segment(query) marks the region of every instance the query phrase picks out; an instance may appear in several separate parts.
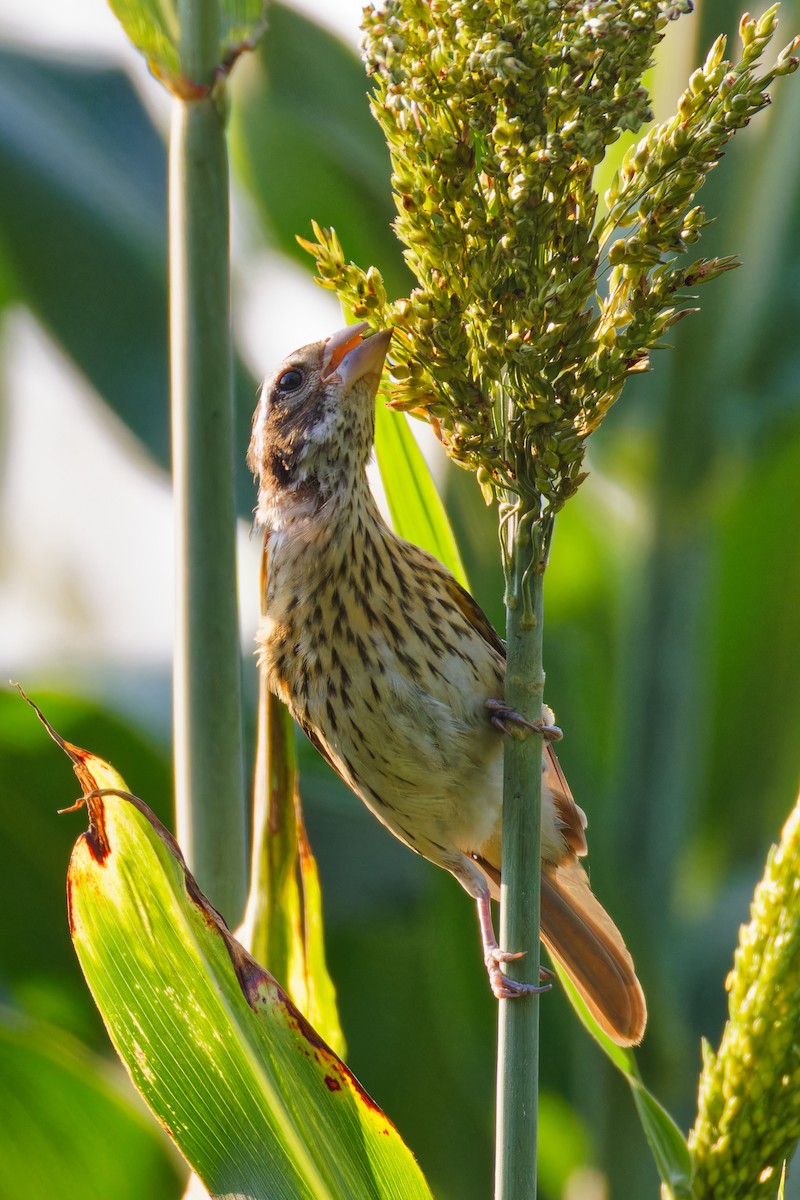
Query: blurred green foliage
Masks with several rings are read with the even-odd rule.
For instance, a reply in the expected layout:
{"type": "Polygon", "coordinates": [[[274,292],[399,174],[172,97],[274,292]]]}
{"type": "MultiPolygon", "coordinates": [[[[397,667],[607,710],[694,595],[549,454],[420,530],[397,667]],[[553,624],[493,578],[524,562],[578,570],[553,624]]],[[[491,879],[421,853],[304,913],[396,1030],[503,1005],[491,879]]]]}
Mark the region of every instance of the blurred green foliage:
{"type": "Polygon", "coordinates": [[[260,41],[255,53],[245,58],[237,70],[231,128],[232,151],[239,176],[248,189],[273,244],[309,270],[307,254],[297,243],[296,234],[309,234],[311,218],[339,230],[353,256],[362,261],[387,263],[386,285],[392,295],[403,294],[413,282],[390,227],[393,214],[389,154],[381,131],[367,106],[364,69],[355,51],[287,6],[275,4],[270,9],[269,34],[260,41]]]}
{"type": "MultiPolygon", "coordinates": [[[[744,266],[708,287],[701,313],[682,323],[649,375],[633,382],[593,443],[590,478],[559,519],[546,595],[547,696],[567,734],[559,754],[579,802],[588,812],[593,886],[625,932],[647,993],[652,1017],[640,1060],[645,1081],[688,1129],[694,1114],[701,1036],[717,1041],[725,1013],[724,976],[770,841],[776,837],[797,793],[800,716],[800,347],[800,91],[790,81],[771,110],[738,139],[703,191],[703,203],[718,221],[703,237],[703,254],[740,254],[744,266]]],[[[164,146],[121,72],[53,62],[6,47],[0,64],[0,304],[24,303],[160,463],[166,462],[168,433],[164,251],[164,146]]],[[[331,969],[338,987],[351,1067],[409,1142],[439,1200],[477,1200],[491,1191],[495,1009],[478,951],[474,914],[453,880],[407,853],[372,820],[303,741],[299,755],[309,831],[322,871],[331,969]]],[[[335,225],[348,257],[377,266],[403,291],[405,267],[386,227],[391,215],[387,169],[367,113],[364,79],[355,54],[277,4],[263,48],[233,76],[234,183],[250,192],[268,243],[293,254],[292,234],[308,234],[311,218],[335,225]]],[[[59,755],[15,693],[0,695],[0,830],[4,844],[0,988],[9,1008],[76,1033],[95,1053],[109,1049],[68,945],[62,885],[70,847],[83,819],[53,813],[78,794],[59,755]]],[[[557,1200],[573,1168],[592,1163],[606,1172],[613,1200],[655,1194],[657,1181],[627,1092],[556,992],[544,1000],[542,1196],[557,1200]]],[[[150,802],[168,794],[168,728],[145,736],[146,721],[105,715],[85,680],[74,695],[34,695],[61,734],[110,760],[150,802]]],[[[477,598],[499,625],[501,584],[492,513],[468,475],[447,469],[446,499],[477,598]]],[[[739,12],[725,0],[707,0],[667,38],[654,78],[659,91],[676,93],[720,29],[731,33],[739,12]]],[[[254,387],[241,366],[239,456],[243,465],[254,387]]],[[[57,1144],[69,1135],[55,1109],[42,1103],[38,1134],[57,1144]]],[[[163,1158],[147,1196],[177,1197],[181,1191],[163,1158]]],[[[17,1087],[16,1050],[0,1053],[0,1098],[17,1087]]],[[[136,1145],[119,1122],[104,1134],[121,1158],[136,1145]]],[[[781,9],[783,41],[800,27],[800,0],[781,9]]],[[[240,512],[250,512],[254,496],[242,464],[240,512]]],[[[0,1199],[20,1195],[8,1185],[0,1159],[0,1199]]],[[[29,1066],[45,1087],[51,1068],[29,1066]]],[[[790,1172],[786,1199],[800,1194],[790,1172]]]]}
{"type": "Polygon", "coordinates": [[[107,1078],[103,1062],[62,1031],[39,1022],[23,1021],[0,1009],[0,1086],[3,1096],[3,1120],[0,1126],[0,1195],[3,1200],[52,1196],[62,1200],[132,1200],[180,1194],[178,1158],[168,1159],[152,1134],[152,1122],[136,1098],[107,1078]]]}

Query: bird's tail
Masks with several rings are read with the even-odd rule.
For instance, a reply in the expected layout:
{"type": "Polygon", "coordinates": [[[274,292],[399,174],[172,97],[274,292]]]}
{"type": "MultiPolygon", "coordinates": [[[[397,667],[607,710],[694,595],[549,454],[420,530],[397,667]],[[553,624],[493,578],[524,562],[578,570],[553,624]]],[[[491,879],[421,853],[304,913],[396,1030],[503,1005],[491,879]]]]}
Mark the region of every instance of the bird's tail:
{"type": "Polygon", "coordinates": [[[634,968],[633,962],[620,933],[591,890],[587,875],[580,863],[573,860],[559,866],[543,865],[541,900],[541,937],[550,954],[566,972],[600,1026],[616,1044],[623,1046],[637,1045],[642,1039],[646,1023],[646,1002],[634,968]]]}

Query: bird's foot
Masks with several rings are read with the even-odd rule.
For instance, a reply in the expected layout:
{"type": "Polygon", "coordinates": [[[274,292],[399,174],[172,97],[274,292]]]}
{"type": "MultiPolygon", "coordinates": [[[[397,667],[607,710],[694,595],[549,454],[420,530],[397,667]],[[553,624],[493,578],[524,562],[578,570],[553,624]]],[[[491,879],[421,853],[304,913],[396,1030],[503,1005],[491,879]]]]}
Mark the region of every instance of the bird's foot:
{"type": "Polygon", "coordinates": [[[485,703],[491,714],[491,722],[494,727],[505,734],[513,734],[519,729],[528,729],[538,733],[547,741],[558,741],[562,739],[563,733],[559,727],[542,719],[533,722],[529,721],[518,712],[502,701],[490,697],[485,703]]]}
{"type": "Polygon", "coordinates": [[[539,967],[539,986],[511,979],[503,971],[501,965],[524,957],[525,951],[504,951],[499,948],[494,932],[489,895],[477,897],[478,914],[484,953],[484,959],[493,993],[497,999],[509,999],[547,991],[552,987],[553,974],[545,968],[539,967]]]}
{"type": "Polygon", "coordinates": [[[511,979],[503,971],[500,964],[525,957],[525,952],[501,951],[497,946],[486,951],[485,959],[489,980],[494,996],[498,999],[510,999],[525,995],[538,994],[551,990],[553,974],[545,968],[540,967],[539,974],[540,982],[539,986],[511,979]]]}

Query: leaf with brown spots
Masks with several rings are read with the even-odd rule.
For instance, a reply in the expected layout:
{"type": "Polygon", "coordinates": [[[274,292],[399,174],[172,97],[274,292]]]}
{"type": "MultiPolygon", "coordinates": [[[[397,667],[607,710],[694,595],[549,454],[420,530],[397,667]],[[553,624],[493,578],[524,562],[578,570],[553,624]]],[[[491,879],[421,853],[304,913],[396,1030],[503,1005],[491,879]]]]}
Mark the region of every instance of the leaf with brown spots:
{"type": "Polygon", "coordinates": [[[69,915],[73,941],[85,976],[111,1038],[136,1087],[212,1196],[291,1200],[430,1200],[431,1194],[413,1158],[393,1126],[273,978],[247,953],[199,890],[171,834],[104,760],[64,741],[48,726],[53,737],[71,758],[83,790],[91,827],[76,842],[68,872],[69,915]]]}

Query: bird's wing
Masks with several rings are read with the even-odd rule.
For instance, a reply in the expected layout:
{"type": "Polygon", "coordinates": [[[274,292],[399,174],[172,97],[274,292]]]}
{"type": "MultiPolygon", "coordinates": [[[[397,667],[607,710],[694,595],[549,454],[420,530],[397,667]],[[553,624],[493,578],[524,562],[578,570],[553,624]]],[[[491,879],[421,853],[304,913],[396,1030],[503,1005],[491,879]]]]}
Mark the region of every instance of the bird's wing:
{"type": "Polygon", "coordinates": [[[446,590],[451,598],[467,621],[492,649],[505,660],[506,654],[505,644],[499,636],[486,615],[470,593],[459,584],[453,577],[448,574],[445,581],[446,590]]]}
{"type": "MultiPolygon", "coordinates": [[[[545,783],[551,793],[564,839],[572,852],[581,857],[588,851],[586,834],[587,822],[583,809],[579,809],[552,745],[548,743],[542,756],[542,768],[545,773],[545,783]]],[[[505,644],[479,604],[450,574],[447,578],[447,592],[476,632],[505,660],[506,652],[505,644]]]]}
{"type": "Polygon", "coordinates": [[[328,749],[311,724],[300,716],[296,716],[295,718],[308,739],[336,774],[343,778],[342,771],[333,759],[328,749]]]}
{"type": "MultiPolygon", "coordinates": [[[[570,788],[552,746],[548,744],[544,747],[543,760],[544,781],[552,796],[562,833],[569,848],[576,856],[587,855],[587,844],[585,835],[586,819],[585,815],[575,802],[570,788]]],[[[452,576],[447,577],[447,588],[449,595],[471,626],[476,630],[492,649],[505,660],[506,647],[483,611],[471,595],[452,576]]]]}
{"type": "Polygon", "coordinates": [[[582,809],[576,804],[569,785],[552,747],[549,743],[544,747],[543,758],[544,782],[551,794],[562,834],[567,844],[574,854],[580,857],[587,855],[588,849],[585,833],[586,817],[582,809]]]}

